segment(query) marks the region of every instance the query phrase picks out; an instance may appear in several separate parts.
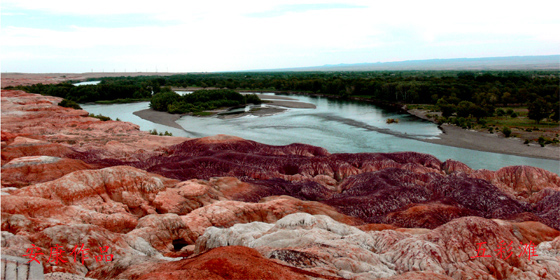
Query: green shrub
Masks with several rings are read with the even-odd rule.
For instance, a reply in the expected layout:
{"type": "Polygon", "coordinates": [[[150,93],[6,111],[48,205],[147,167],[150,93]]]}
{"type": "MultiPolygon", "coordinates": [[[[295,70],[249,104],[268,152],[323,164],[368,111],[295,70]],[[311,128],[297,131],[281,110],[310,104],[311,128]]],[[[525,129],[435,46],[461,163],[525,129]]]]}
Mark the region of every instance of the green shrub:
{"type": "Polygon", "coordinates": [[[509,138],[512,132],[511,129],[507,127],[503,127],[502,130],[502,132],[507,139],[508,136],[509,138]]]}
{"type": "Polygon", "coordinates": [[[497,110],[496,108],[496,115],[499,116],[504,116],[506,114],[504,110],[502,108],[498,108],[497,110]]]}
{"type": "Polygon", "coordinates": [[[102,121],[107,121],[111,120],[111,118],[106,116],[100,115],[102,114],[95,115],[91,113],[87,116],[97,118],[101,120],[102,121]]]}
{"type": "Polygon", "coordinates": [[[65,99],[62,100],[62,101],[58,103],[58,106],[70,108],[77,109],[79,110],[82,109],[79,105],[79,104],[74,101],[65,99]]]}
{"type": "Polygon", "coordinates": [[[519,115],[515,112],[513,112],[510,116],[513,118],[517,118],[518,116],[519,115]]]}
{"type": "Polygon", "coordinates": [[[159,132],[155,129],[149,131],[151,135],[166,136],[172,136],[172,133],[171,133],[167,131],[163,132],[159,132]]]}
{"type": "Polygon", "coordinates": [[[544,137],[542,136],[541,135],[538,139],[538,143],[542,146],[540,147],[544,147],[546,143],[546,141],[544,137]]]}
{"type": "Polygon", "coordinates": [[[247,94],[249,95],[245,95],[245,103],[248,104],[250,103],[255,104],[261,104],[262,102],[262,100],[255,94],[247,94]]]}

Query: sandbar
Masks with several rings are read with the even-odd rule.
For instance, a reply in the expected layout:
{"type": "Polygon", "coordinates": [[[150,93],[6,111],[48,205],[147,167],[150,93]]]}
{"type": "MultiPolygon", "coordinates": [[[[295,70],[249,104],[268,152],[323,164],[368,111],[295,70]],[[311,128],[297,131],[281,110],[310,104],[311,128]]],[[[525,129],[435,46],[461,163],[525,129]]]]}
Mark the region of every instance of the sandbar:
{"type": "Polygon", "coordinates": [[[444,124],[440,126],[442,132],[437,139],[422,139],[421,141],[450,146],[475,150],[521,156],[556,160],[560,160],[560,148],[550,145],[543,147],[536,143],[532,143],[528,145],[523,143],[521,139],[512,137],[510,138],[505,138],[499,135],[476,131],[463,129],[453,125],[444,124]]]}
{"type": "Polygon", "coordinates": [[[144,110],[137,111],[133,113],[133,114],[141,118],[149,121],[155,123],[183,130],[185,129],[175,122],[181,117],[181,115],[158,111],[151,109],[146,109],[144,110]]]}
{"type": "MultiPolygon", "coordinates": [[[[463,129],[457,126],[449,124],[444,124],[438,127],[443,131],[436,139],[416,139],[422,141],[437,144],[462,148],[482,151],[528,157],[558,160],[560,161],[560,147],[551,145],[547,145],[543,147],[536,143],[523,144],[523,140],[514,137],[506,138],[494,133],[485,132],[463,129]]],[[[420,118],[430,121],[426,116],[426,111],[422,110],[408,110],[408,113],[420,118]]]]}

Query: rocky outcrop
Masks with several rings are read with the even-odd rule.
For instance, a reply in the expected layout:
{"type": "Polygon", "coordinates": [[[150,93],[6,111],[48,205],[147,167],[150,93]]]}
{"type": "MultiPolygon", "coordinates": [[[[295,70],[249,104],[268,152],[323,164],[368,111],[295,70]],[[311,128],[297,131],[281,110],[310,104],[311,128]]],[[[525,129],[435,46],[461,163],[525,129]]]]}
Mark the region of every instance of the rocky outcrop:
{"type": "Polygon", "coordinates": [[[14,187],[18,188],[32,184],[51,181],[59,178],[74,171],[92,169],[93,167],[80,160],[47,156],[31,156],[27,157],[19,157],[12,160],[2,166],[2,185],[6,187],[14,187]]]}
{"type": "Polygon", "coordinates": [[[13,146],[2,149],[2,164],[17,157],[26,156],[38,156],[42,155],[80,159],[98,160],[107,159],[127,161],[143,159],[150,156],[163,153],[159,148],[180,143],[188,139],[183,137],[159,137],[151,135],[147,132],[140,131],[138,126],[131,123],[112,121],[102,121],[96,118],[89,117],[86,111],[56,106],[63,99],[56,97],[44,96],[11,90],[2,90],[2,141],[13,146]],[[27,143],[8,143],[15,136],[21,136],[40,141],[36,143],[28,143],[32,140],[26,140],[27,143]]]}
{"type": "Polygon", "coordinates": [[[503,191],[508,193],[521,200],[534,203],[542,199],[540,192],[548,189],[556,191],[560,191],[560,177],[556,174],[539,168],[528,166],[509,166],[500,169],[497,171],[479,170],[472,173],[471,177],[483,179],[488,181],[503,191]]]}
{"type": "Polygon", "coordinates": [[[502,220],[489,220],[478,217],[467,217],[456,219],[427,233],[414,235],[391,230],[363,232],[354,227],[339,223],[325,216],[304,214],[293,214],[283,218],[274,224],[257,223],[239,224],[226,229],[211,227],[197,241],[197,252],[222,246],[245,246],[257,249],[262,255],[289,265],[322,274],[355,279],[371,279],[389,277],[400,279],[408,275],[423,279],[432,273],[441,279],[466,279],[473,276],[478,277],[493,276],[502,279],[558,279],[557,267],[560,263],[560,258],[549,258],[545,256],[559,253],[555,246],[556,239],[548,237],[536,247],[537,252],[541,251],[543,256],[525,257],[518,247],[528,239],[510,223],[502,220]],[[499,248],[506,248],[504,241],[514,244],[514,254],[508,256],[500,253],[499,248]],[[491,257],[477,257],[483,254],[491,257]]]}
{"type": "Polygon", "coordinates": [[[442,164],[442,170],[446,172],[448,174],[455,172],[460,172],[468,174],[471,174],[474,170],[469,167],[465,164],[461,162],[449,159],[442,164]]]}

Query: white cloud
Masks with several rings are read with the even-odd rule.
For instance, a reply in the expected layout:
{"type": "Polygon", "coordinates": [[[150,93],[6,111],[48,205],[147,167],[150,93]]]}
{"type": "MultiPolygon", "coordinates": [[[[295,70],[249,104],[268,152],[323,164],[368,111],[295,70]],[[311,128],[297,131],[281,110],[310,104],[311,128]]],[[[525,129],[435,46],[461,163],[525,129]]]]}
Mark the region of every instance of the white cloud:
{"type": "Polygon", "coordinates": [[[83,16],[84,20],[109,15],[128,15],[166,22],[146,27],[86,27],[78,22],[63,30],[48,29],[41,26],[24,27],[4,25],[0,32],[4,58],[13,61],[25,57],[49,56],[49,52],[60,54],[67,50],[73,54],[77,64],[81,56],[103,58],[123,64],[144,66],[163,63],[178,71],[187,68],[197,71],[212,71],[299,66],[319,64],[386,61],[396,57],[404,59],[431,58],[434,54],[445,56],[440,49],[463,57],[485,53],[484,44],[503,45],[515,50],[513,42],[526,41],[523,49],[532,51],[531,55],[560,44],[560,20],[556,14],[558,3],[551,1],[541,1],[530,5],[499,1],[472,1],[459,3],[446,1],[276,1],[179,1],[171,0],[149,1],[129,1],[101,0],[91,3],[63,0],[3,0],[3,8],[8,7],[5,12],[14,16],[30,11],[42,12],[56,20],[56,16],[75,15],[83,16]],[[296,11],[299,4],[338,4],[342,3],[366,8],[355,8],[303,9],[296,11]],[[278,8],[284,12],[268,17],[251,17],[255,13],[265,14],[278,8]],[[286,7],[294,7],[294,12],[285,12],[286,7]]]}

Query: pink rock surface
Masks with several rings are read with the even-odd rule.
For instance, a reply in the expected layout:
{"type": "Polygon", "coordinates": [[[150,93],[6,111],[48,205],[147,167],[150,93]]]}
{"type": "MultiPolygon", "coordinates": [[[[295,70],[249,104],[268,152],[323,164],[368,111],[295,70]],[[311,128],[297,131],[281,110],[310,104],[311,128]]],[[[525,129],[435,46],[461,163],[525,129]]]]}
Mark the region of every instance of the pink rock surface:
{"type": "Polygon", "coordinates": [[[484,179],[490,182],[502,190],[513,195],[518,199],[530,202],[537,202],[539,199],[539,192],[548,189],[556,191],[560,191],[560,177],[556,174],[539,168],[528,166],[508,166],[500,169],[494,172],[493,171],[483,170],[476,171],[471,174],[472,177],[484,179]]]}
{"type": "Polygon", "coordinates": [[[462,172],[467,174],[471,174],[474,170],[469,167],[465,164],[461,162],[449,159],[442,164],[442,169],[447,173],[458,172],[462,172]]]}
{"type": "Polygon", "coordinates": [[[22,187],[32,184],[51,181],[59,178],[69,173],[80,170],[92,169],[93,167],[79,160],[46,156],[31,156],[29,157],[22,157],[16,158],[7,163],[2,166],[2,185],[5,187],[22,187]]]}
{"type": "MultiPolygon", "coordinates": [[[[43,140],[51,144],[58,143],[67,149],[54,153],[45,154],[45,147],[38,149],[18,149],[23,151],[17,156],[11,156],[8,160],[21,156],[46,155],[62,157],[71,152],[82,152],[81,159],[93,156],[100,159],[107,158],[123,160],[136,160],[163,153],[159,148],[180,143],[189,138],[181,137],[159,137],[151,135],[147,132],[140,131],[138,126],[132,123],[112,121],[102,121],[98,119],[89,117],[86,111],[56,106],[63,99],[56,97],[44,96],[11,90],[2,90],[2,124],[3,138],[9,139],[11,134],[32,135],[32,138],[43,140]]],[[[4,152],[10,152],[3,149],[2,157],[4,165],[4,152]]]]}

